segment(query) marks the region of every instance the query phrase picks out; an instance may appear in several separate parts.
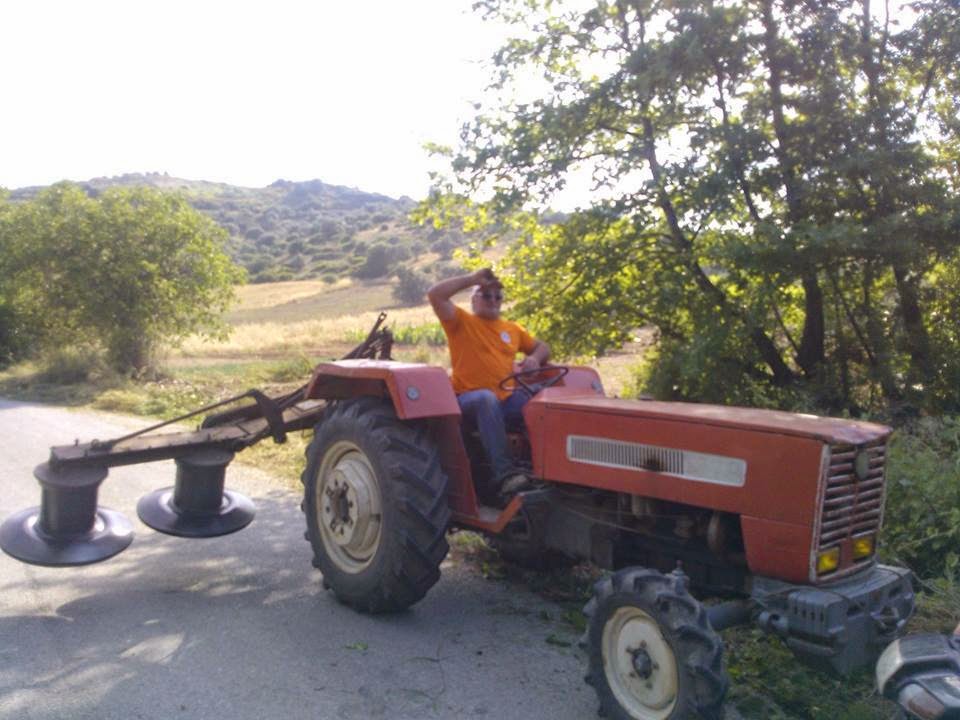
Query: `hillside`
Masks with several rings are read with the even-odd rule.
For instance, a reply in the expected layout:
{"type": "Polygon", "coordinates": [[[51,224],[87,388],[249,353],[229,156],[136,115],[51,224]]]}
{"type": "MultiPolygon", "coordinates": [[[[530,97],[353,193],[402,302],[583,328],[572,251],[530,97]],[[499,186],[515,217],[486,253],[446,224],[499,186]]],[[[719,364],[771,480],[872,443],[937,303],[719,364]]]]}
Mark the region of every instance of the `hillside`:
{"type": "MultiPolygon", "coordinates": [[[[146,173],[94,179],[78,184],[92,193],[114,186],[146,186],[183,193],[197,209],[207,214],[228,231],[230,237],[226,249],[235,261],[247,269],[252,282],[318,278],[331,281],[352,275],[369,278],[386,276],[402,265],[431,266],[431,275],[447,270],[443,263],[463,240],[458,234],[415,226],[406,217],[416,202],[406,197],[398,199],[314,180],[299,182],[279,180],[264,188],[248,188],[213,182],[185,180],[158,173],[146,173]]],[[[43,188],[32,187],[15,190],[10,194],[13,200],[31,198],[43,188]]]]}

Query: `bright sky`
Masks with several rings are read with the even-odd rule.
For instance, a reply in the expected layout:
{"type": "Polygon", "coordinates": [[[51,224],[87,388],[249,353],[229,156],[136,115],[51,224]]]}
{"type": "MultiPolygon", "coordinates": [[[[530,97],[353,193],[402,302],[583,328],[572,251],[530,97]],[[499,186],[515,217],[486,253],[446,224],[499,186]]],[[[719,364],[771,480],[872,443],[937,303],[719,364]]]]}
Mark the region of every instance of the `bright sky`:
{"type": "Polygon", "coordinates": [[[429,187],[428,170],[432,165],[421,145],[427,141],[454,144],[462,121],[470,117],[470,102],[480,99],[488,75],[482,64],[501,40],[496,30],[470,11],[470,0],[266,0],[221,2],[212,0],[24,0],[5,3],[0,11],[0,67],[4,68],[0,117],[0,187],[12,188],[136,172],[166,172],[173,176],[259,187],[279,179],[314,179],[389,195],[422,198],[429,187]]]}

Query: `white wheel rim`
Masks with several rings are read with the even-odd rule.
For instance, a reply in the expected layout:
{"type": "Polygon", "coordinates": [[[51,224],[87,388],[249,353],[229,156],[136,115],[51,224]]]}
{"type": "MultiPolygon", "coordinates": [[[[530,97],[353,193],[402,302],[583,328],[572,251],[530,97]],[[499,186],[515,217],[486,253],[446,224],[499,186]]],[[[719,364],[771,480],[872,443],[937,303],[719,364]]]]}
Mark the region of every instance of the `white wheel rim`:
{"type": "Polygon", "coordinates": [[[341,441],[331,446],[325,454],[318,472],[315,497],[316,515],[324,546],[330,559],[343,571],[354,574],[369,566],[379,546],[382,529],[382,504],[379,486],[376,475],[365,454],[353,442],[341,441]]]}
{"type": "Polygon", "coordinates": [[[602,640],[602,655],[605,675],[610,688],[621,707],[633,718],[640,720],[662,720],[669,717],[677,702],[678,686],[678,671],[674,652],[664,637],[656,621],[644,611],[635,607],[620,607],[604,625],[602,640]]]}

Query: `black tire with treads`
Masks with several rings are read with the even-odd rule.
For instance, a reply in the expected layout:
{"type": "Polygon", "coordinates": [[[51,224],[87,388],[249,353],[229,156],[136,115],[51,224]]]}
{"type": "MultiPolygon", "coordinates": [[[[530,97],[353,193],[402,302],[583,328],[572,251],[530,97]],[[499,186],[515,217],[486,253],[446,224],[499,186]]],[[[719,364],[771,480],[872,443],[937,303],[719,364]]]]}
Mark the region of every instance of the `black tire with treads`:
{"type": "MultiPolygon", "coordinates": [[[[400,611],[420,600],[439,578],[439,568],[448,551],[446,532],[450,517],[447,501],[447,478],[440,464],[440,456],[425,423],[399,421],[391,405],[375,397],[331,402],[316,426],[314,437],[306,452],[306,468],[302,477],[305,492],[303,506],[307,523],[306,537],[314,551],[314,565],[322,572],[325,586],[333,590],[339,600],[359,611],[374,613],[400,611]],[[341,461],[361,470],[361,496],[378,495],[378,511],[364,518],[370,528],[376,522],[376,538],[363,545],[363,557],[354,558],[334,541],[337,520],[330,520],[328,499],[334,480],[341,461]]],[[[342,492],[339,501],[344,506],[343,517],[348,519],[347,494],[342,492]]]]}
{"type": "Polygon", "coordinates": [[[685,576],[679,573],[666,575],[645,568],[631,567],[619,571],[595,584],[593,596],[584,609],[589,621],[584,643],[589,656],[589,670],[586,680],[597,691],[602,715],[615,720],[686,720],[690,718],[716,720],[722,717],[722,705],[728,685],[722,659],[722,641],[710,625],[705,608],[687,592],[685,576]],[[624,659],[627,655],[612,657],[611,648],[623,647],[612,634],[618,630],[628,634],[629,621],[644,626],[651,646],[656,645],[675,662],[675,675],[658,689],[658,674],[665,671],[656,662],[650,665],[649,656],[639,662],[636,656],[649,647],[646,641],[637,643],[632,668],[624,659]],[[658,691],[675,683],[673,701],[657,707],[658,691]],[[639,682],[635,672],[649,679],[649,685],[639,682]],[[630,617],[634,618],[618,625],[618,618],[630,617]]]}

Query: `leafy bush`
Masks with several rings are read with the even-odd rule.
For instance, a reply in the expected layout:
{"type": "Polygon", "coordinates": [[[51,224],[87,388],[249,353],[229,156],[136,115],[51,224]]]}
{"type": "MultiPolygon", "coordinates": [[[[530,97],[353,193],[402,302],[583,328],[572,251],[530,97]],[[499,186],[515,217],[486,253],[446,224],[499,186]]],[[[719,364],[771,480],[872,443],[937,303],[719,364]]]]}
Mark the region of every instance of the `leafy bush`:
{"type": "Polygon", "coordinates": [[[13,308],[6,304],[0,298],[0,368],[1,368],[26,356],[29,351],[29,327],[13,308]]]}
{"type": "Polygon", "coordinates": [[[435,252],[442,258],[449,258],[455,248],[455,246],[453,242],[446,238],[441,238],[431,244],[431,249],[435,252]]]}
{"type": "Polygon", "coordinates": [[[228,234],[179,196],[144,188],[110,188],[92,198],[77,185],[62,182],[39,193],[35,199],[15,205],[0,227],[3,285],[0,289],[0,301],[29,324],[31,349],[37,352],[93,341],[105,349],[110,364],[119,371],[141,370],[151,363],[153,350],[162,342],[175,343],[193,332],[219,338],[227,328],[220,316],[233,299],[232,284],[243,281],[245,273],[231,262],[223,250],[228,234]]]}
{"type": "Polygon", "coordinates": [[[365,279],[371,279],[381,277],[388,273],[390,261],[390,254],[388,248],[382,245],[374,245],[370,250],[361,266],[357,269],[356,273],[357,277],[365,279]]]}
{"type": "Polygon", "coordinates": [[[740,337],[732,333],[727,334],[718,322],[713,328],[704,327],[686,342],[669,338],[661,339],[657,346],[647,352],[642,363],[635,371],[633,381],[625,389],[625,395],[649,394],[658,399],[678,401],[691,401],[744,406],[799,410],[812,410],[801,395],[784,388],[775,388],[765,381],[757,359],[740,337]]]}
{"type": "Polygon", "coordinates": [[[108,372],[103,352],[91,346],[65,346],[52,349],[44,353],[39,361],[40,370],[36,377],[39,382],[61,385],[75,384],[87,382],[108,372]]]}
{"type": "Polygon", "coordinates": [[[946,576],[955,580],[960,562],[960,416],[925,417],[912,425],[897,432],[889,447],[887,469],[887,497],[885,509],[885,523],[881,551],[887,558],[907,564],[920,577],[946,576]]]}
{"type": "Polygon", "coordinates": [[[273,382],[295,382],[302,381],[310,376],[315,364],[311,359],[302,353],[297,356],[281,362],[271,369],[268,374],[268,379],[273,382]]]}
{"type": "Polygon", "coordinates": [[[254,284],[261,283],[279,282],[293,279],[293,274],[288,268],[275,268],[271,267],[254,275],[250,278],[250,282],[254,284]]]}
{"type": "Polygon", "coordinates": [[[409,306],[418,305],[424,302],[426,293],[430,286],[430,279],[422,272],[404,266],[399,268],[397,273],[398,283],[393,290],[393,297],[402,305],[409,306]]]}
{"type": "Polygon", "coordinates": [[[293,255],[284,262],[284,266],[294,272],[302,271],[306,264],[305,258],[301,255],[293,255]]]}

